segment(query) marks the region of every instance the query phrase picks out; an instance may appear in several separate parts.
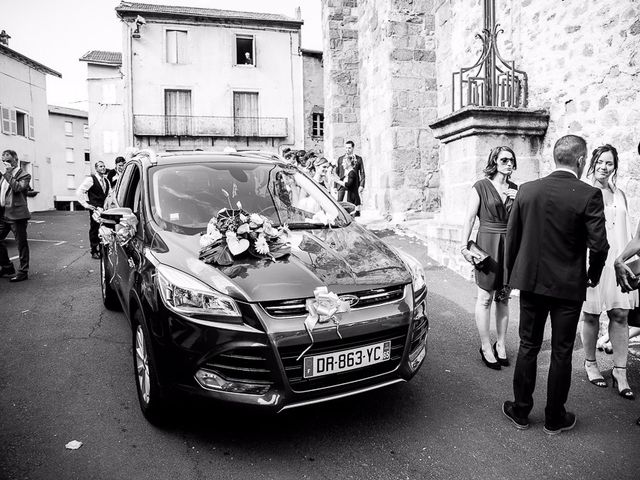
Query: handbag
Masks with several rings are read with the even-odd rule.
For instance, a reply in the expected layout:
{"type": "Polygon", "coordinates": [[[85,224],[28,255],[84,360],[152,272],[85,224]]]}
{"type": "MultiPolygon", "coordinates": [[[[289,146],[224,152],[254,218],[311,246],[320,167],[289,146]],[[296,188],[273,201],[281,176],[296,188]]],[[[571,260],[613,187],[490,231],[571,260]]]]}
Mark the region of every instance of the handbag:
{"type": "Polygon", "coordinates": [[[637,278],[635,279],[628,278],[628,281],[633,290],[640,288],[640,259],[637,259],[626,263],[626,264],[637,278]]]}
{"type": "Polygon", "coordinates": [[[476,242],[470,239],[467,244],[467,248],[473,256],[473,264],[476,269],[481,270],[485,268],[491,257],[488,253],[478,246],[476,242]]]}

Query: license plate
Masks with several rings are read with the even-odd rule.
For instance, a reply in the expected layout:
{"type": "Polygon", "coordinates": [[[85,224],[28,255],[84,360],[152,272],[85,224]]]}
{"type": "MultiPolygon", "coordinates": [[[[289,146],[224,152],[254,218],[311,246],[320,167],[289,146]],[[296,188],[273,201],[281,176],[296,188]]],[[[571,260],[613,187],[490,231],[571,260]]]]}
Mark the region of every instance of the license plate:
{"type": "Polygon", "coordinates": [[[307,357],[303,358],[304,364],[304,369],[303,374],[304,378],[311,378],[356,369],[390,360],[391,340],[379,343],[337,352],[307,357]]]}

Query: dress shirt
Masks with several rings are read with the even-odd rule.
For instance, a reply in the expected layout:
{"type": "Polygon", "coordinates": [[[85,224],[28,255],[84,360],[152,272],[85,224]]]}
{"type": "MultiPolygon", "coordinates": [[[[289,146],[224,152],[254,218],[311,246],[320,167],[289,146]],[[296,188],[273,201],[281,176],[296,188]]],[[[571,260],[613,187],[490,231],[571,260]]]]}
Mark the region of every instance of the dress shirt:
{"type": "MultiPolygon", "coordinates": [[[[0,206],[5,207],[5,200],[8,189],[9,191],[10,186],[9,182],[4,177],[4,175],[0,175],[0,206]]],[[[5,171],[11,176],[13,176],[17,170],[17,168],[9,169],[9,168],[5,171]]]]}
{"type": "MultiPolygon", "coordinates": [[[[93,185],[93,177],[88,175],[83,181],[77,189],[76,194],[78,198],[79,203],[86,209],[93,210],[94,207],[88,203],[88,196],[87,192],[93,185]]],[[[96,174],[96,178],[97,178],[104,192],[106,189],[106,183],[107,181],[105,177],[96,174]]]]}

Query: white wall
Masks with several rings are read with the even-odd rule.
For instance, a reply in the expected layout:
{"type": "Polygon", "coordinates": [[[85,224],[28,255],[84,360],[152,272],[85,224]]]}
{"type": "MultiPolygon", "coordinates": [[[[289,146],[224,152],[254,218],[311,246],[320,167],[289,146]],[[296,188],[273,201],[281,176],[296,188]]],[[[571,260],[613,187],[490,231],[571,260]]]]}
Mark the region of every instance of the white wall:
{"type": "Polygon", "coordinates": [[[253,28],[241,28],[207,24],[203,25],[159,24],[147,18],[147,24],[141,27],[141,38],[131,40],[129,25],[123,23],[124,32],[123,39],[124,44],[123,67],[127,72],[129,59],[133,58],[131,83],[133,114],[142,115],[164,115],[164,89],[191,89],[192,115],[233,117],[233,91],[259,92],[259,117],[287,117],[288,137],[276,139],[276,144],[294,144],[301,149],[304,143],[302,81],[302,57],[299,53],[299,31],[272,30],[253,28]],[[166,29],[186,30],[188,39],[188,64],[166,63],[166,29]],[[256,67],[235,65],[235,34],[254,35],[256,67]],[[132,56],[126,52],[130,43],[132,56]]]}
{"type": "Polygon", "coordinates": [[[98,161],[103,161],[108,168],[114,168],[114,161],[117,156],[123,156],[127,147],[131,145],[129,138],[126,133],[124,107],[124,81],[119,67],[87,63],[88,102],[90,133],[90,143],[91,165],[98,161]]]}
{"type": "Polygon", "coordinates": [[[17,109],[33,117],[34,123],[34,139],[6,133],[0,133],[0,150],[11,149],[16,151],[21,162],[28,162],[27,169],[32,176],[31,186],[40,192],[36,196],[28,199],[29,208],[32,212],[53,209],[53,198],[51,178],[51,165],[48,157],[49,141],[48,108],[47,104],[45,74],[7,56],[0,54],[0,72],[4,73],[0,78],[0,105],[6,108],[17,109]]]}
{"type": "Polygon", "coordinates": [[[89,138],[84,136],[84,125],[88,125],[88,119],[63,114],[49,113],[50,154],[52,169],[52,188],[55,201],[76,201],[76,195],[75,190],[90,172],[90,163],[85,161],[85,152],[89,152],[89,138]],[[65,129],[65,122],[72,122],[72,135],[68,135],[65,129]],[[74,186],[68,185],[67,175],[74,175],[74,186]],[[73,148],[72,157],[67,157],[67,148],[73,148]],[[71,164],[68,159],[74,159],[71,164]]]}

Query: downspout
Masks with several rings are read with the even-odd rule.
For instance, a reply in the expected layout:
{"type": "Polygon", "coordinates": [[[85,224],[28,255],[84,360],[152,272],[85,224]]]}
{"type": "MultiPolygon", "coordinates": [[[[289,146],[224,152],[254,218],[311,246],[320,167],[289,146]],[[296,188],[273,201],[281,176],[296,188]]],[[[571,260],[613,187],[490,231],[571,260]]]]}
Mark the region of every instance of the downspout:
{"type": "Polygon", "coordinates": [[[128,47],[128,77],[127,79],[128,87],[129,121],[127,126],[128,128],[128,133],[130,141],[130,147],[135,147],[134,141],[133,126],[134,119],[133,112],[134,111],[133,104],[133,83],[132,79],[133,71],[133,63],[132,40],[131,29],[129,23],[125,22],[127,27],[128,47]]]}

